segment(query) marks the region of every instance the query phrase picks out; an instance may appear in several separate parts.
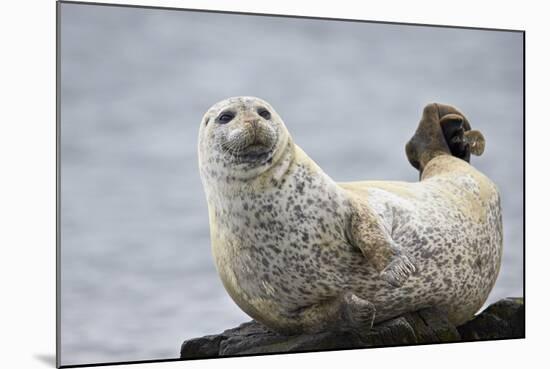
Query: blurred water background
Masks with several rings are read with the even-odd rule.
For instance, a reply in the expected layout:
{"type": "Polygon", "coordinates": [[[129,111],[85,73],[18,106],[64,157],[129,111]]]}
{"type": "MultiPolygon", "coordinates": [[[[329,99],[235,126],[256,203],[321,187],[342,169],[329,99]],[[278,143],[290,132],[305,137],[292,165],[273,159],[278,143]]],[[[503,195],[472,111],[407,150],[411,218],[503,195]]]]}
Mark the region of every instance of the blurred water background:
{"type": "Polygon", "coordinates": [[[249,319],[229,298],[218,278],[210,252],[207,208],[198,173],[196,147],[200,118],[210,105],[232,95],[252,95],[268,100],[279,113],[299,145],[333,178],[340,181],[375,179],[417,181],[418,174],[406,161],[404,145],[415,129],[424,104],[434,101],[457,105],[488,140],[485,154],[471,162],[496,182],[502,194],[505,251],[500,276],[489,300],[523,295],[523,248],[522,37],[519,33],[299,19],[65,4],[61,4],[61,360],[63,365],[179,357],[178,347],[184,339],[219,332],[249,319]]]}

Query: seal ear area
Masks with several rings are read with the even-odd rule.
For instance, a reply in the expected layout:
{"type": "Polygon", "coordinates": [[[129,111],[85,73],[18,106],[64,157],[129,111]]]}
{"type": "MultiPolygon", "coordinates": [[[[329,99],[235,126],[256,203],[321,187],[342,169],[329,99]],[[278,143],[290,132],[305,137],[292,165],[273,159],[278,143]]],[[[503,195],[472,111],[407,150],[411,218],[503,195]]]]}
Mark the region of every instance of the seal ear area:
{"type": "Polygon", "coordinates": [[[211,108],[203,115],[201,122],[201,126],[204,127],[205,127],[211,124],[213,120],[213,119],[216,115],[216,111],[215,110],[211,108]]]}

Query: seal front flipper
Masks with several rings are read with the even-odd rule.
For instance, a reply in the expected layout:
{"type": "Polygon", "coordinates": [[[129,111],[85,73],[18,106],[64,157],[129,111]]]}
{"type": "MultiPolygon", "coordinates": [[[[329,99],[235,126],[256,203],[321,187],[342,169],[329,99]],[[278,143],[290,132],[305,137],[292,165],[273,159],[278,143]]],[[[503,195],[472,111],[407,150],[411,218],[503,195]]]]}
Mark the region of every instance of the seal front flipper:
{"type": "Polygon", "coordinates": [[[417,270],[416,266],[413,260],[410,256],[403,252],[396,250],[396,255],[392,259],[387,267],[386,266],[379,276],[391,285],[395,287],[401,286],[409,277],[413,273],[417,270]]]}
{"type": "Polygon", "coordinates": [[[348,228],[349,240],[352,245],[360,249],[367,259],[366,261],[373,264],[377,271],[380,272],[380,277],[394,287],[398,287],[405,283],[409,276],[417,270],[416,264],[413,258],[404,250],[396,244],[387,230],[383,225],[379,216],[366,205],[354,206],[348,228]]]}

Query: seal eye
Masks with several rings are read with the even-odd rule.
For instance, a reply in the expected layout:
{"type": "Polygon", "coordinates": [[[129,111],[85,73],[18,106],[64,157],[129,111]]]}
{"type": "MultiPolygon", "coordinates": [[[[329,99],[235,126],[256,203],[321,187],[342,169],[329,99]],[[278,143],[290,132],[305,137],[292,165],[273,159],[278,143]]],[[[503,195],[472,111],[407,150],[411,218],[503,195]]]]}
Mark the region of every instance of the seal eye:
{"type": "Polygon", "coordinates": [[[267,120],[269,120],[271,117],[271,115],[269,111],[263,108],[259,108],[261,109],[258,109],[258,114],[263,118],[267,120]]]}
{"type": "Polygon", "coordinates": [[[228,123],[233,119],[235,115],[234,114],[230,112],[227,112],[218,117],[218,122],[222,124],[224,124],[228,123]]]}

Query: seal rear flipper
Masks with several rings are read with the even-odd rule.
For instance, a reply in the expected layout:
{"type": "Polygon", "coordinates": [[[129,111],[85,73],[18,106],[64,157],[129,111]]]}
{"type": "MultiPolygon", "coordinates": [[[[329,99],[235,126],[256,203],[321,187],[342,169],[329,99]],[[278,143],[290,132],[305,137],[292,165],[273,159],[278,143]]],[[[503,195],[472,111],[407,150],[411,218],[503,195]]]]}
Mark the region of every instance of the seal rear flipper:
{"type": "Polygon", "coordinates": [[[483,135],[480,131],[476,130],[471,130],[464,133],[464,138],[470,146],[470,152],[476,156],[480,156],[483,154],[485,147],[485,139],[483,135]]]}
{"type": "Polygon", "coordinates": [[[445,154],[452,155],[468,162],[470,161],[470,154],[478,155],[482,155],[485,145],[485,141],[483,136],[479,131],[471,130],[471,126],[464,114],[454,107],[450,105],[435,103],[427,105],[424,109],[421,120],[415,133],[406,145],[406,154],[410,164],[421,172],[430,160],[436,156],[445,154]]]}
{"type": "Polygon", "coordinates": [[[480,131],[470,129],[470,125],[464,117],[453,112],[442,117],[440,123],[442,129],[446,140],[452,155],[468,162],[470,161],[470,153],[479,156],[483,153],[485,145],[485,140],[480,131]]]}

